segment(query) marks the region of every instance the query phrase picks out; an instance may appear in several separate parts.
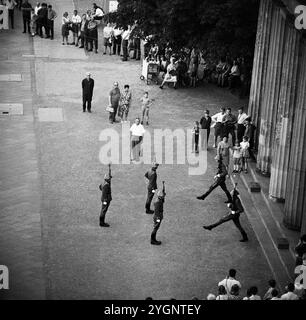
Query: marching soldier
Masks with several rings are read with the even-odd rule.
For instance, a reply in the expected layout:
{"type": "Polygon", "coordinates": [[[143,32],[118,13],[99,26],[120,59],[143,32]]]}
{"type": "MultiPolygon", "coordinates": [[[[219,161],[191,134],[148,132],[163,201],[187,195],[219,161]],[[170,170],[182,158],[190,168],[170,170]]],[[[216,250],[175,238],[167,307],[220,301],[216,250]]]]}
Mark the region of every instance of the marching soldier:
{"type": "Polygon", "coordinates": [[[151,244],[154,245],[161,245],[161,241],[156,240],[156,234],[160,226],[163,219],[163,206],[165,199],[165,194],[166,196],[164,181],[163,182],[163,189],[159,191],[158,190],[157,196],[158,198],[154,204],[154,214],[153,218],[154,226],[151,236],[151,244]]]}
{"type": "Polygon", "coordinates": [[[111,187],[111,178],[112,178],[111,174],[110,165],[109,166],[109,173],[104,175],[104,183],[99,186],[99,188],[102,192],[101,200],[102,204],[102,206],[100,216],[100,227],[108,227],[111,226],[107,223],[105,223],[105,216],[109,207],[111,200],[112,202],[111,187]]]}
{"type": "Polygon", "coordinates": [[[239,241],[242,242],[246,242],[248,241],[248,237],[245,231],[241,225],[239,220],[240,216],[241,213],[245,211],[242,205],[241,201],[239,197],[239,193],[236,189],[236,185],[234,189],[232,192],[232,196],[233,200],[232,203],[229,203],[228,206],[230,208],[231,212],[222,218],[217,222],[213,224],[207,226],[203,226],[203,228],[207,230],[211,230],[216,227],[228,221],[233,221],[233,222],[240,232],[243,238],[239,241]]]}
{"type": "Polygon", "coordinates": [[[220,186],[225,193],[228,199],[225,203],[230,203],[232,202],[232,198],[230,193],[227,188],[225,183],[226,177],[228,174],[226,167],[223,163],[222,160],[222,158],[221,155],[218,161],[218,171],[215,177],[214,178],[214,183],[212,184],[207,192],[201,196],[198,196],[197,199],[202,200],[204,200],[213,190],[219,186],[220,186]]]}
{"type": "Polygon", "coordinates": [[[145,206],[146,212],[146,214],[152,214],[155,212],[149,208],[151,208],[151,203],[154,196],[155,192],[157,189],[157,175],[156,171],[159,165],[159,164],[155,162],[152,164],[152,168],[147,173],[146,171],[145,177],[148,181],[147,188],[147,198],[145,206]]]}

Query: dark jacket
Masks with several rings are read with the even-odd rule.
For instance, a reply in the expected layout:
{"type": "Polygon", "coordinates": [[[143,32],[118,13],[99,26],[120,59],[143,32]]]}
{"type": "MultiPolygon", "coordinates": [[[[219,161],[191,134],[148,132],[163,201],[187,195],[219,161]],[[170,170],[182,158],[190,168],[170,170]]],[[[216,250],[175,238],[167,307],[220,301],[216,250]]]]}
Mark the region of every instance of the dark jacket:
{"type": "Polygon", "coordinates": [[[94,85],[94,81],[91,77],[89,80],[86,78],[84,80],[83,78],[82,85],[83,95],[87,96],[88,97],[92,98],[93,94],[94,85]]]}
{"type": "Polygon", "coordinates": [[[205,117],[203,117],[201,118],[200,123],[202,129],[210,129],[211,124],[211,120],[212,121],[210,116],[209,115],[207,120],[205,117]]]}
{"type": "Polygon", "coordinates": [[[148,187],[147,185],[148,190],[156,190],[157,188],[157,175],[156,171],[152,170],[148,171],[145,175],[145,177],[149,180],[148,187]]]}
{"type": "Polygon", "coordinates": [[[163,200],[159,198],[155,201],[154,206],[154,214],[153,218],[154,222],[157,220],[162,220],[163,218],[163,206],[164,200],[163,200]]]}
{"type": "Polygon", "coordinates": [[[221,181],[225,181],[226,177],[228,174],[228,172],[225,165],[222,163],[218,165],[218,168],[217,175],[220,175],[219,179],[218,177],[219,181],[223,182],[221,181]]]}
{"type": "Polygon", "coordinates": [[[102,204],[104,202],[110,203],[112,200],[111,190],[111,186],[110,183],[105,181],[104,183],[99,186],[99,188],[102,192],[101,200],[102,204]]]}
{"type": "Polygon", "coordinates": [[[233,211],[235,211],[235,212],[240,214],[240,213],[244,212],[244,209],[242,205],[241,201],[238,196],[234,196],[236,197],[233,197],[233,202],[234,208],[233,206],[233,211]]]}

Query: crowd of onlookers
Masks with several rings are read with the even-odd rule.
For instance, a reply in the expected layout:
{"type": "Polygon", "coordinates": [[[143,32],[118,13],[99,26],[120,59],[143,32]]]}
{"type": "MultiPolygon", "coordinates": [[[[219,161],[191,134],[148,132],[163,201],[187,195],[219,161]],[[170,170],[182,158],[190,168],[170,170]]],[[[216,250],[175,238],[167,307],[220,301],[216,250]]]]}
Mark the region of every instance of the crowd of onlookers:
{"type": "MultiPolygon", "coordinates": [[[[242,290],[242,286],[239,280],[236,279],[237,271],[234,269],[230,269],[228,274],[223,280],[218,283],[218,287],[215,293],[210,293],[202,300],[306,300],[306,291],[303,284],[303,279],[297,281],[298,277],[294,282],[289,282],[284,289],[286,293],[280,294],[277,283],[274,279],[269,280],[266,292],[262,297],[258,293],[259,291],[257,286],[252,286],[247,289],[243,295],[242,290]]],[[[296,259],[296,266],[300,266],[299,271],[294,275],[297,277],[302,274],[306,268],[306,234],[300,238],[299,244],[295,247],[296,259]]],[[[200,300],[196,297],[192,297],[192,300],[200,300]]],[[[151,296],[145,299],[148,300],[153,300],[151,296]]],[[[174,298],[169,300],[175,300],[174,298]]]]}

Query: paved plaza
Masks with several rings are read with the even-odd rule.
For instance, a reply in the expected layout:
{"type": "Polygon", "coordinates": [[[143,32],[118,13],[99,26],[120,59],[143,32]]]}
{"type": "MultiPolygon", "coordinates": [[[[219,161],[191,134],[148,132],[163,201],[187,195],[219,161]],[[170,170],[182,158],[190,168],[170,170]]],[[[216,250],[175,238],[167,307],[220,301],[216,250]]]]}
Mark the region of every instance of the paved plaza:
{"type": "Polygon", "coordinates": [[[21,33],[21,18],[17,16],[17,29],[0,33],[1,42],[0,57],[1,74],[22,74],[22,82],[0,82],[1,102],[24,104],[24,116],[0,116],[1,129],[0,216],[0,263],[8,266],[11,271],[11,290],[0,293],[0,298],[53,299],[143,299],[148,296],[158,299],[191,299],[194,295],[202,299],[217,289],[217,283],[225,277],[229,268],[237,268],[237,277],[243,284],[242,295],[250,285],[257,285],[262,295],[273,273],[247,217],[243,214],[241,222],[248,232],[250,241],[246,243],[239,243],[239,233],[232,223],[224,224],[211,232],[203,230],[202,225],[214,222],[226,213],[225,197],[222,190],[216,190],[203,202],[195,198],[211,185],[216,167],[215,150],[210,148],[208,154],[208,171],[202,176],[188,176],[188,165],[161,165],[158,171],[158,182],[166,181],[165,217],[157,237],[163,242],[161,247],[151,245],[152,216],[145,214],[144,205],[146,197],[144,173],[151,167],[143,164],[112,165],[112,202],[106,218],[111,228],[99,228],[99,216],[101,204],[99,186],[108,168],[99,162],[99,153],[103,143],[98,140],[101,130],[111,127],[121,133],[121,123],[110,125],[105,109],[108,104],[108,94],[115,80],[121,85],[129,84],[133,95],[133,101],[129,117],[131,121],[140,114],[141,107],[138,101],[146,89],[155,101],[151,110],[149,131],[159,128],[192,128],[194,121],[199,120],[206,108],[213,114],[222,106],[231,107],[235,113],[240,105],[246,107],[248,102],[208,83],[195,89],[160,89],[155,85],[148,86],[140,79],[141,63],[137,61],[122,62],[118,56],[103,55],[101,44],[99,54],[87,54],[81,49],[70,46],[62,46],[60,36],[60,18],[64,10],[71,12],[75,5],[82,10],[86,7],[85,1],[65,1],[50,1],[58,14],[55,40],[29,38],[21,33]],[[92,114],[82,112],[81,97],[81,82],[89,70],[95,81],[92,114]],[[56,108],[55,113],[45,108],[56,108]]]}

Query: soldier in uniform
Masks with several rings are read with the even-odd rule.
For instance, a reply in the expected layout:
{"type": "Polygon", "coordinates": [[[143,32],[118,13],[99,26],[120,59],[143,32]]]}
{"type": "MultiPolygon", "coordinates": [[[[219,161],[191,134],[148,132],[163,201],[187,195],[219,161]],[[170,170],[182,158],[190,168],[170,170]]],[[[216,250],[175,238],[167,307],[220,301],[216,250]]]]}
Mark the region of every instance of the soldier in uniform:
{"type": "Polygon", "coordinates": [[[242,205],[241,201],[239,197],[239,192],[238,192],[235,187],[232,193],[232,199],[233,199],[232,203],[229,203],[228,206],[230,209],[232,211],[222,218],[217,222],[213,224],[207,226],[203,226],[203,228],[207,230],[211,230],[216,227],[228,221],[233,221],[233,222],[240,232],[243,238],[239,241],[242,242],[246,242],[248,241],[248,237],[245,231],[241,226],[239,218],[241,213],[245,211],[242,205]]]}
{"type": "Polygon", "coordinates": [[[150,209],[152,200],[157,189],[157,175],[156,171],[159,165],[159,164],[154,162],[152,165],[152,169],[147,172],[146,171],[145,177],[148,181],[147,186],[147,198],[145,206],[146,212],[148,214],[152,214],[155,212],[154,211],[150,209]]]}
{"type": "Polygon", "coordinates": [[[111,200],[112,202],[111,187],[111,176],[109,173],[104,175],[104,183],[99,186],[99,188],[102,192],[101,200],[102,204],[102,206],[100,216],[100,227],[109,227],[109,223],[105,223],[105,216],[109,207],[111,200]]]}
{"type": "Polygon", "coordinates": [[[156,234],[160,226],[163,219],[163,206],[165,199],[165,195],[166,195],[164,187],[163,190],[158,191],[157,196],[158,198],[154,204],[154,214],[153,218],[154,226],[153,230],[151,234],[151,244],[154,245],[161,245],[161,241],[156,240],[156,234]]]}
{"type": "Polygon", "coordinates": [[[226,167],[223,163],[222,161],[222,157],[221,155],[218,161],[218,171],[215,177],[214,178],[214,183],[212,184],[207,192],[201,196],[198,196],[197,199],[202,200],[204,200],[213,190],[219,186],[220,186],[225,193],[228,199],[225,203],[230,203],[232,202],[232,198],[230,193],[227,188],[225,183],[226,177],[228,174],[226,167]]]}

